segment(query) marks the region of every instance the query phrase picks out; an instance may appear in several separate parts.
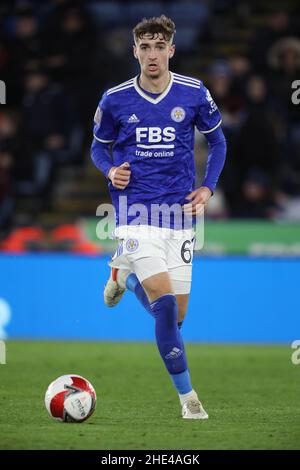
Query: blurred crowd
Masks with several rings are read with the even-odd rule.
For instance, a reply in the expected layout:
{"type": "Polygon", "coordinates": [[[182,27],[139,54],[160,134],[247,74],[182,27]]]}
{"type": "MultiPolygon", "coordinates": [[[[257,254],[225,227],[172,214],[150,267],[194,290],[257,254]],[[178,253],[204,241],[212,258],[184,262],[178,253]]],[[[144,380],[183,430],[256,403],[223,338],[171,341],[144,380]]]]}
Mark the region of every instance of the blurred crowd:
{"type": "Polygon", "coordinates": [[[137,65],[131,55],[131,28],[144,16],[154,16],[164,13],[174,19],[178,32],[176,37],[177,53],[171,68],[184,75],[187,54],[193,57],[194,76],[203,79],[218,105],[223,117],[223,126],[228,144],[228,157],[210,213],[211,217],[263,219],[300,220],[300,106],[292,103],[292,82],[300,78],[299,10],[291,1],[292,8],[284,10],[276,8],[276,2],[263,2],[270,7],[265,11],[260,11],[263,23],[253,26],[252,18],[257,15],[253,2],[228,0],[139,2],[129,1],[115,2],[54,0],[2,1],[0,8],[0,79],[5,82],[7,103],[0,108],[0,228],[12,226],[15,199],[30,196],[41,198],[46,203],[50,200],[57,168],[63,165],[85,165],[84,156],[90,147],[93,116],[100,97],[104,90],[127,79],[137,73],[137,65]],[[215,16],[233,19],[236,27],[250,30],[247,52],[215,52],[222,37],[226,37],[226,30],[220,35],[214,29],[215,16]],[[202,56],[209,58],[203,66],[202,56]]]}
{"type": "Polygon", "coordinates": [[[259,219],[300,220],[300,106],[292,103],[292,83],[300,77],[300,56],[299,23],[293,22],[287,12],[279,10],[271,13],[267,16],[267,22],[254,36],[247,55],[232,55],[224,60],[215,60],[208,71],[208,86],[222,113],[224,129],[228,145],[228,157],[220,185],[223,193],[226,207],[222,207],[229,217],[259,219]]]}

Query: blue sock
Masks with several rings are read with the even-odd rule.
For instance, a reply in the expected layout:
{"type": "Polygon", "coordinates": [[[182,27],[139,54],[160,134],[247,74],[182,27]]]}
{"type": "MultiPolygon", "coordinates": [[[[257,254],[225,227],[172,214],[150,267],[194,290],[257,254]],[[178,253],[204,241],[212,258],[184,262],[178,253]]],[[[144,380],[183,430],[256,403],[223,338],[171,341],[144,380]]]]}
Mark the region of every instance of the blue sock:
{"type": "Polygon", "coordinates": [[[173,383],[179,394],[184,394],[189,393],[192,389],[192,387],[189,373],[188,369],[183,372],[178,374],[171,374],[171,376],[173,383]]]}
{"type": "Polygon", "coordinates": [[[174,295],[168,294],[160,297],[151,303],[150,305],[155,321],[155,332],[157,345],[161,356],[169,373],[171,374],[179,374],[187,370],[187,362],[182,337],[177,325],[178,313],[176,298],[174,295]]]}
{"type": "Polygon", "coordinates": [[[153,315],[148,298],[144,290],[137,277],[134,273],[132,273],[127,276],[126,281],[126,288],[134,293],[138,299],[142,304],[147,311],[153,316],[153,315]]]}
{"type": "Polygon", "coordinates": [[[171,295],[163,296],[150,304],[147,296],[135,273],[131,273],[126,280],[126,288],[134,293],[144,307],[156,320],[156,336],[158,348],[172,379],[174,385],[179,394],[189,393],[192,389],[189,372],[187,368],[184,347],[181,335],[179,331],[183,322],[178,322],[177,324],[178,313],[177,305],[175,296],[171,295]],[[183,352],[176,360],[176,364],[170,357],[176,356],[176,352],[170,346],[168,350],[168,343],[163,339],[165,326],[166,322],[169,326],[167,334],[171,334],[172,338],[175,338],[175,343],[173,343],[173,348],[176,347],[183,352]],[[170,359],[164,358],[164,350],[172,351],[175,354],[168,357],[170,359]],[[182,369],[179,373],[173,371],[178,367],[182,369]],[[169,312],[164,315],[163,311],[166,306],[168,311],[169,312]],[[158,315],[161,318],[157,321],[158,315]],[[169,316],[170,321],[166,321],[169,316]]]}

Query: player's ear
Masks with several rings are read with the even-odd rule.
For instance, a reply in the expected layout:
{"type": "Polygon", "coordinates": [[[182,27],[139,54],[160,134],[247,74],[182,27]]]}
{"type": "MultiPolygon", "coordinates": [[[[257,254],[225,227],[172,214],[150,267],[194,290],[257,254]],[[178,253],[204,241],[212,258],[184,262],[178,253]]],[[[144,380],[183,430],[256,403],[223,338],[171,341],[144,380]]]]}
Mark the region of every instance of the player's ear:
{"type": "Polygon", "coordinates": [[[138,59],[137,54],[137,49],[135,45],[133,45],[133,54],[136,59],[138,59]]]}
{"type": "Polygon", "coordinates": [[[175,52],[175,44],[172,44],[170,47],[169,54],[169,58],[172,58],[174,56],[175,52]]]}

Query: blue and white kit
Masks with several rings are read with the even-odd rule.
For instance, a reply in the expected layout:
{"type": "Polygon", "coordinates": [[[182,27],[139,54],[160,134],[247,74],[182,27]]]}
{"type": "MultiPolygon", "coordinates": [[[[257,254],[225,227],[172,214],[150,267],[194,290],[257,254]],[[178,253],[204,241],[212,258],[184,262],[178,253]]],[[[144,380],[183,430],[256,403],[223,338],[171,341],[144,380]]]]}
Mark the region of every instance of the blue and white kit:
{"type": "MultiPolygon", "coordinates": [[[[127,257],[128,263],[136,263],[138,259],[159,258],[159,262],[152,263],[154,269],[136,269],[139,280],[162,270],[169,271],[172,278],[185,279],[190,284],[192,256],[182,260],[182,244],[188,240],[192,247],[193,232],[192,227],[189,233],[185,232],[181,243],[176,240],[176,250],[166,246],[165,239],[162,245],[166,253],[162,256],[156,240],[151,251],[151,242],[141,243],[139,236],[147,226],[154,226],[160,229],[178,229],[172,213],[167,225],[159,210],[153,218],[153,206],[167,205],[169,207],[176,205],[180,207],[187,202],[186,198],[195,188],[194,135],[195,127],[206,136],[209,147],[209,153],[205,176],[202,185],[214,191],[225,160],[226,150],[226,143],[221,127],[221,115],[209,91],[200,80],[170,72],[170,81],[164,92],[156,95],[140,88],[138,76],[108,90],[103,95],[94,117],[94,138],[92,146],[92,158],[96,166],[107,176],[112,166],[117,166],[129,161],[131,173],[130,182],[124,190],[116,189],[109,180],[109,190],[116,213],[117,236],[122,246],[112,262],[116,264],[121,250],[121,258],[127,257]],[[139,214],[138,223],[142,228],[135,227],[136,213],[129,208],[142,204],[146,211],[139,214]],[[119,234],[130,225],[130,235],[119,234]],[[125,205],[120,204],[120,196],[127,198],[125,205]],[[133,250],[127,253],[126,249],[131,244],[133,250]],[[108,149],[112,145],[112,158],[108,149]]],[[[185,286],[184,290],[189,292],[189,287],[185,286]]],[[[136,267],[131,264],[131,270],[136,267]]]]}

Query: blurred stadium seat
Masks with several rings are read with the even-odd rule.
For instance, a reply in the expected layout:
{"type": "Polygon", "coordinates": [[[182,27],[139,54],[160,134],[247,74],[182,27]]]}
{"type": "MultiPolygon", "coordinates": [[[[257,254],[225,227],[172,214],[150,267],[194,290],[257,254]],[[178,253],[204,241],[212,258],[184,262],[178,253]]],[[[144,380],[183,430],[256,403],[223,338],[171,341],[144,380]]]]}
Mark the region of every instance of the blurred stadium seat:
{"type": "Polygon", "coordinates": [[[145,2],[131,2],[125,7],[125,11],[124,13],[126,17],[126,21],[128,22],[129,27],[137,23],[141,18],[146,17],[160,16],[161,14],[165,14],[165,10],[163,2],[157,1],[153,2],[147,1],[145,2]]]}
{"type": "Polygon", "coordinates": [[[105,28],[109,28],[111,27],[118,26],[122,17],[123,12],[123,8],[122,2],[114,1],[115,2],[107,1],[101,1],[99,2],[89,2],[88,8],[92,15],[94,16],[95,20],[105,28]]]}
{"type": "Polygon", "coordinates": [[[167,16],[171,17],[176,24],[184,26],[187,28],[190,27],[198,27],[200,31],[203,26],[209,19],[209,13],[210,15],[209,7],[203,2],[192,1],[188,2],[175,1],[168,3],[165,7],[165,9],[167,16]]]}

